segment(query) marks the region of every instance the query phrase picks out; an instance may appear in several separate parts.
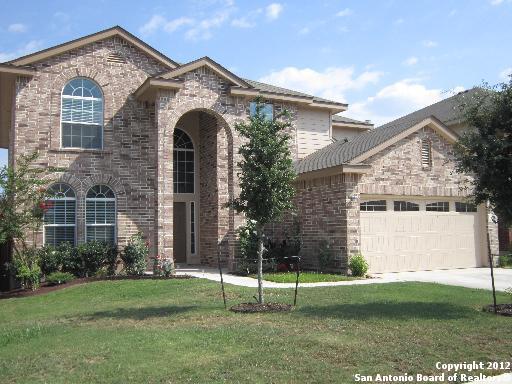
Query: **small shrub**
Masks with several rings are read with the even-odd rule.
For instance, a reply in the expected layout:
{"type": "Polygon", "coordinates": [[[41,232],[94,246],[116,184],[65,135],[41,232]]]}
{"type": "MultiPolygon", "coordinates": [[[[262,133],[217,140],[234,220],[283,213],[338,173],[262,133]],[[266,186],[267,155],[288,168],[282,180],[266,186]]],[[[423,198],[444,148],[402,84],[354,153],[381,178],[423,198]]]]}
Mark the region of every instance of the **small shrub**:
{"type": "Polygon", "coordinates": [[[20,279],[23,287],[34,290],[38,288],[40,284],[41,270],[39,263],[39,256],[37,248],[27,248],[14,255],[12,266],[18,279],[20,279]]]}
{"type": "Polygon", "coordinates": [[[75,277],[73,274],[66,272],[53,272],[46,276],[46,282],[51,285],[55,285],[64,284],[69,282],[75,279],[75,277]]]}
{"type": "Polygon", "coordinates": [[[360,277],[361,277],[365,276],[368,270],[368,264],[364,257],[360,254],[358,254],[351,257],[348,265],[351,271],[353,276],[360,277]]]}
{"type": "Polygon", "coordinates": [[[62,255],[57,248],[49,245],[45,245],[38,250],[41,270],[44,275],[48,275],[54,272],[60,271],[62,268],[62,255]]]}
{"type": "Polygon", "coordinates": [[[164,258],[158,255],[154,258],[153,273],[156,276],[163,276],[167,277],[171,276],[174,272],[173,264],[172,263],[170,259],[164,258]]]}
{"type": "Polygon", "coordinates": [[[323,272],[324,272],[331,267],[332,267],[333,259],[333,254],[328,241],[323,239],[320,243],[318,257],[319,270],[323,272]]]}
{"type": "Polygon", "coordinates": [[[510,254],[500,255],[499,258],[499,266],[502,267],[512,267],[512,253],[510,254]]]}
{"type": "Polygon", "coordinates": [[[115,245],[103,242],[93,241],[78,245],[76,248],[76,263],[73,267],[78,269],[78,275],[82,277],[94,276],[99,269],[103,267],[106,267],[110,275],[114,275],[117,258],[117,248],[115,245]]]}
{"type": "Polygon", "coordinates": [[[146,268],[146,260],[148,256],[149,252],[149,245],[144,239],[141,233],[137,233],[130,238],[129,243],[125,247],[121,255],[121,258],[124,264],[124,267],[128,275],[141,275],[145,272],[146,268]]]}

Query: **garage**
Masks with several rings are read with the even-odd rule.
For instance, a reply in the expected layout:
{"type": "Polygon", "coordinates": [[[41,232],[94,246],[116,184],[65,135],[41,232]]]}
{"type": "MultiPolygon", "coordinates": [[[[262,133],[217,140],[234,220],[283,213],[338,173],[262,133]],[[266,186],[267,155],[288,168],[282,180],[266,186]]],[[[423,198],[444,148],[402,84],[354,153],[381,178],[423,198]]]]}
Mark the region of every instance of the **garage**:
{"type": "Polygon", "coordinates": [[[429,198],[429,200],[407,200],[402,196],[393,199],[378,197],[362,199],[360,207],[361,239],[361,252],[367,260],[370,267],[369,271],[374,273],[389,272],[428,270],[473,267],[481,266],[482,244],[481,238],[484,232],[482,216],[479,209],[460,200],[449,200],[445,198],[429,198]]]}

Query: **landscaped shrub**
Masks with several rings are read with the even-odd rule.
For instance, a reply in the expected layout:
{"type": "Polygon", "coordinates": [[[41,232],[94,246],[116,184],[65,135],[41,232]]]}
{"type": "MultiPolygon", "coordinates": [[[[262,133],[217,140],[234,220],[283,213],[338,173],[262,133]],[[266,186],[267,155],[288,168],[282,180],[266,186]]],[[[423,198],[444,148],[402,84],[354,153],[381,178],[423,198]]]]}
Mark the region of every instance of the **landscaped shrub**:
{"type": "Polygon", "coordinates": [[[368,264],[364,257],[360,254],[351,257],[348,265],[351,271],[353,276],[360,277],[361,277],[365,276],[368,270],[368,264]]]}
{"type": "Polygon", "coordinates": [[[117,248],[115,245],[103,242],[94,241],[81,244],[76,247],[76,253],[77,263],[73,267],[74,271],[70,270],[68,271],[81,277],[94,276],[101,267],[106,267],[110,275],[114,275],[117,259],[117,248]]]}
{"type": "Polygon", "coordinates": [[[332,267],[333,259],[334,261],[333,254],[333,253],[330,247],[328,240],[322,240],[319,246],[318,257],[319,271],[324,272],[328,269],[332,267]]]}
{"type": "Polygon", "coordinates": [[[66,272],[53,272],[46,276],[46,282],[51,285],[55,285],[64,284],[75,279],[75,277],[73,274],[66,272]]]}
{"type": "Polygon", "coordinates": [[[17,278],[20,279],[23,287],[34,290],[38,288],[40,284],[41,270],[39,263],[39,259],[38,250],[35,248],[27,248],[14,255],[12,265],[17,278]]]}
{"type": "Polygon", "coordinates": [[[502,267],[512,267],[512,253],[510,254],[500,255],[499,258],[499,266],[502,267]]]}
{"type": "Polygon", "coordinates": [[[125,271],[129,275],[141,275],[145,272],[146,268],[146,260],[148,256],[149,252],[149,245],[144,239],[141,233],[137,233],[130,238],[129,243],[125,247],[121,254],[121,258],[124,264],[125,271]]]}
{"type": "Polygon", "coordinates": [[[54,272],[60,271],[62,268],[62,256],[58,249],[54,247],[49,245],[45,245],[38,250],[41,270],[44,275],[48,275],[54,272]]]}
{"type": "Polygon", "coordinates": [[[239,228],[238,232],[240,251],[238,263],[238,271],[244,273],[250,274],[251,273],[255,273],[257,269],[257,239],[255,227],[254,222],[248,221],[246,225],[239,228]]]}

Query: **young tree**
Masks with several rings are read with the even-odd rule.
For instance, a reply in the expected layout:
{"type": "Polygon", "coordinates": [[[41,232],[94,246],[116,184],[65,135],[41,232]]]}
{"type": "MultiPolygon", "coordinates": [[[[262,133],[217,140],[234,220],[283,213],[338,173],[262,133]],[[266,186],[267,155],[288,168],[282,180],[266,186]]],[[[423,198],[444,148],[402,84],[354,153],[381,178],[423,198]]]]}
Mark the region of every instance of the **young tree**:
{"type": "Polygon", "coordinates": [[[473,191],[472,196],[476,204],[483,203],[489,201],[494,211],[504,222],[511,223],[512,219],[512,85],[512,79],[507,83],[503,83],[493,87],[486,85],[471,92],[462,99],[461,105],[463,116],[469,126],[474,128],[463,135],[455,146],[456,167],[458,172],[471,174],[474,178],[472,183],[473,191]]]}
{"type": "Polygon", "coordinates": [[[245,213],[246,218],[254,222],[258,244],[257,258],[258,270],[258,303],[264,303],[262,281],[262,265],[264,248],[263,243],[263,230],[265,225],[280,218],[284,212],[293,208],[292,200],[295,191],[292,183],[296,176],[292,164],[292,160],[289,147],[289,136],[285,131],[290,127],[289,114],[285,111],[274,118],[265,114],[265,104],[262,99],[257,98],[256,103],[255,114],[246,122],[237,124],[235,128],[238,133],[247,140],[240,148],[239,152],[243,158],[238,164],[241,171],[239,175],[241,191],[239,197],[233,202],[233,206],[240,212],[245,213]]]}
{"type": "Polygon", "coordinates": [[[44,212],[47,209],[45,201],[47,197],[47,192],[45,187],[48,181],[43,178],[49,172],[48,168],[34,166],[34,163],[38,157],[38,153],[34,152],[27,155],[20,155],[16,162],[15,167],[9,166],[5,166],[0,169],[0,244],[11,242],[16,253],[27,248],[27,236],[40,228],[44,212]]]}

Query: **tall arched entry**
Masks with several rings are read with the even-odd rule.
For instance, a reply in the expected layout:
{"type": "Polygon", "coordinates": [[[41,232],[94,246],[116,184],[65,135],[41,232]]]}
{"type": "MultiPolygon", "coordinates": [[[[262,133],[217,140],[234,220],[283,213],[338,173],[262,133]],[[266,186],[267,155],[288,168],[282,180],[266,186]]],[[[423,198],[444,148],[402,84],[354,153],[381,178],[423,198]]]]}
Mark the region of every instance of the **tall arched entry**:
{"type": "Polygon", "coordinates": [[[217,252],[221,251],[221,257],[228,265],[233,257],[233,252],[235,219],[233,209],[227,206],[234,193],[233,166],[233,137],[224,119],[212,111],[201,109],[194,109],[183,114],[176,123],[173,134],[173,255],[176,264],[204,264],[215,265],[217,261],[217,252]]]}

